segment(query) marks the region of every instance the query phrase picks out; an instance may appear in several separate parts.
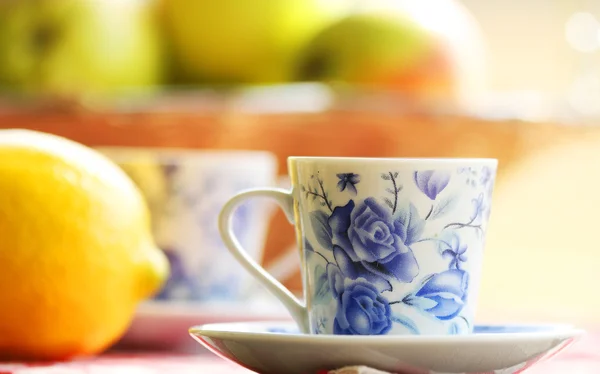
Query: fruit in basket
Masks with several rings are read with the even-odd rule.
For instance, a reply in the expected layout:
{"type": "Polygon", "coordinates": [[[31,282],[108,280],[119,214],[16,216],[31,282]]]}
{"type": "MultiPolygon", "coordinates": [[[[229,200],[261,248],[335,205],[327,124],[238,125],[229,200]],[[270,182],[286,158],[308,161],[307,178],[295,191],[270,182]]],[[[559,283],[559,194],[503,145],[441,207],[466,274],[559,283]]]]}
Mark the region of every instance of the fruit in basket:
{"type": "Polygon", "coordinates": [[[52,135],[27,130],[0,130],[0,242],[0,303],[2,310],[0,321],[0,358],[53,360],[100,352],[118,339],[128,327],[138,302],[156,293],[165,281],[169,271],[167,259],[154,243],[150,233],[149,213],[141,194],[129,177],[117,166],[99,153],[75,142],[52,135]]]}
{"type": "Polygon", "coordinates": [[[77,96],[85,94],[110,94],[128,89],[145,89],[161,82],[163,59],[157,25],[156,13],[151,1],[139,0],[111,0],[99,1],[77,0],[60,1],[50,0],[0,0],[0,88],[29,93],[68,96],[77,96]]]}
{"type": "Polygon", "coordinates": [[[161,5],[165,28],[170,44],[178,80],[186,83],[193,82],[225,84],[285,82],[290,79],[297,54],[303,44],[327,22],[338,14],[345,4],[345,0],[169,0],[163,0],[161,5]]]}
{"type": "Polygon", "coordinates": [[[366,86],[401,90],[410,95],[419,95],[424,91],[429,94],[444,95],[453,89],[453,76],[450,65],[439,47],[426,31],[410,20],[403,20],[385,15],[365,14],[355,14],[344,18],[327,28],[312,41],[300,66],[299,75],[300,80],[312,80],[334,82],[344,82],[366,86]]]}
{"type": "Polygon", "coordinates": [[[398,92],[409,98],[439,101],[462,102],[474,98],[484,84],[484,61],[483,42],[477,25],[467,10],[454,0],[357,0],[352,12],[323,30],[310,42],[299,62],[297,75],[300,80],[312,80],[347,83],[366,87],[398,92]]]}

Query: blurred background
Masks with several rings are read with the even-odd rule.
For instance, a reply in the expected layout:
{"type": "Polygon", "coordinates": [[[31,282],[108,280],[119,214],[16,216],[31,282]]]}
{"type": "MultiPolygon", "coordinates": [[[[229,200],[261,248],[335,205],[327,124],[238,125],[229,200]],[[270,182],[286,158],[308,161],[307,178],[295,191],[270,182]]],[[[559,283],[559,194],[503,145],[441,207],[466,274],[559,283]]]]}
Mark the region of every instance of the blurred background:
{"type": "MultiPolygon", "coordinates": [[[[600,2],[589,0],[524,0],[520,2],[465,0],[5,0],[0,3],[0,127],[32,129],[57,134],[94,147],[161,149],[267,151],[277,160],[276,184],[285,186],[286,158],[291,155],[397,157],[492,157],[500,159],[486,251],[478,316],[481,321],[511,321],[563,322],[598,327],[600,304],[594,285],[600,278],[600,248],[597,237],[600,171],[600,2]]],[[[266,226],[261,261],[295,292],[302,288],[292,229],[281,212],[275,212],[266,226]]],[[[146,177],[131,166],[127,170],[140,186],[152,204],[156,203],[156,175],[146,177]]]]}

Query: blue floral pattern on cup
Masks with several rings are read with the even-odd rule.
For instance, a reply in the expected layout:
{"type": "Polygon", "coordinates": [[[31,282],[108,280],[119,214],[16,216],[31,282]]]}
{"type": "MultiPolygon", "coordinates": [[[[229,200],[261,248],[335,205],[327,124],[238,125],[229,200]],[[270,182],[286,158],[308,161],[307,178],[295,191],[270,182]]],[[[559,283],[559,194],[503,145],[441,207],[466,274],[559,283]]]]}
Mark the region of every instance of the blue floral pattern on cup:
{"type": "MultiPolygon", "coordinates": [[[[241,285],[248,277],[233,260],[223,246],[217,227],[217,218],[223,202],[232,194],[253,186],[253,182],[241,176],[236,177],[219,170],[205,170],[202,178],[193,185],[194,181],[179,177],[182,166],[176,167],[170,164],[164,173],[169,190],[169,199],[161,212],[153,212],[161,215],[161,219],[190,224],[190,230],[196,230],[198,234],[186,235],[195,240],[187,242],[175,239],[177,244],[170,244],[171,248],[166,248],[171,267],[171,273],[167,282],[155,298],[161,300],[185,299],[199,301],[230,300],[238,298],[242,289],[241,285]],[[209,261],[204,260],[190,261],[197,254],[210,251],[209,261]]],[[[252,215],[261,214],[255,202],[247,202],[238,208],[234,216],[234,232],[247,247],[257,246],[250,230],[261,229],[255,224],[251,224],[252,215]]],[[[165,242],[160,240],[159,245],[165,242]]]]}
{"type": "Polygon", "coordinates": [[[368,198],[356,207],[354,201],[350,200],[344,207],[336,207],[327,222],[332,231],[331,243],[335,259],[346,274],[355,279],[359,276],[363,276],[368,280],[376,284],[380,284],[381,291],[391,289],[391,281],[411,282],[418,273],[418,265],[412,252],[408,245],[413,238],[409,237],[408,229],[400,218],[392,219],[390,213],[373,198],[368,198]]]}
{"type": "Polygon", "coordinates": [[[449,320],[457,316],[460,312],[465,304],[468,293],[468,273],[464,271],[455,269],[451,269],[434,275],[428,278],[421,288],[413,295],[417,297],[425,298],[431,301],[432,305],[424,310],[441,320],[449,320]]]}
{"type": "Polygon", "coordinates": [[[436,199],[439,193],[441,193],[448,184],[450,179],[450,174],[446,171],[428,170],[423,171],[415,171],[414,176],[415,182],[418,187],[429,199],[434,200],[436,199]]]}
{"type": "Polygon", "coordinates": [[[384,334],[390,330],[392,326],[391,315],[391,309],[388,300],[380,294],[379,290],[370,283],[364,280],[357,280],[350,283],[340,291],[337,297],[338,301],[337,311],[334,323],[334,333],[341,335],[380,335],[384,334]]]}
{"type": "Polygon", "coordinates": [[[368,191],[361,194],[361,186],[367,178],[356,171],[323,176],[318,169],[300,188],[303,200],[300,204],[314,207],[304,214],[309,218],[304,226],[303,248],[309,268],[314,269],[308,280],[312,294],[308,295],[311,319],[311,328],[314,333],[328,333],[348,335],[376,335],[387,334],[394,329],[413,334],[421,334],[424,319],[436,325],[435,329],[451,334],[465,334],[473,331],[471,310],[465,307],[469,303],[472,255],[480,260],[489,213],[495,170],[485,167],[461,169],[387,171],[379,175],[379,182],[370,181],[368,191]],[[330,183],[337,179],[335,193],[330,192],[330,183]],[[374,192],[372,186],[384,186],[379,193],[374,192]],[[415,192],[404,193],[408,187],[415,192]],[[427,261],[418,260],[428,255],[427,261]]]}
{"type": "MultiPolygon", "coordinates": [[[[246,189],[272,184],[276,174],[276,160],[269,154],[242,153],[238,155],[226,153],[184,155],[158,152],[138,159],[137,153],[132,153],[124,164],[126,170],[144,193],[151,211],[153,235],[158,246],[164,250],[170,263],[170,276],[161,290],[153,298],[162,301],[192,301],[196,302],[235,301],[243,297],[253,280],[234,259],[224,246],[219,233],[217,219],[223,204],[234,194],[246,189]],[[148,180],[137,178],[136,168],[150,163],[157,176],[148,180]],[[148,184],[158,181],[164,186],[159,197],[151,193],[157,190],[148,184]]],[[[233,217],[233,230],[241,242],[246,246],[253,257],[259,257],[268,225],[269,212],[263,201],[248,201],[238,207],[233,217]]]]}

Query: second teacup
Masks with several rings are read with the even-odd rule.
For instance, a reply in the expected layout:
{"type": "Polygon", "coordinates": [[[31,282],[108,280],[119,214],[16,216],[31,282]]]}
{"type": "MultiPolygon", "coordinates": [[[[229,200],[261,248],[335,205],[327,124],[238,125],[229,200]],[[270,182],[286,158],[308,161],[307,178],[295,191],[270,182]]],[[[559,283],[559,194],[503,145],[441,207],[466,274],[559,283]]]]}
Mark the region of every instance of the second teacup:
{"type": "MultiPolygon", "coordinates": [[[[224,247],[219,235],[217,220],[220,209],[230,196],[245,189],[267,185],[276,186],[277,160],[271,153],[254,151],[228,151],[190,150],[154,148],[104,147],[98,149],[118,164],[134,181],[140,188],[149,204],[152,220],[152,232],[158,246],[163,249],[170,261],[171,275],[163,288],[155,297],[155,301],[172,301],[202,303],[236,302],[242,299],[252,280],[224,247]]],[[[268,202],[255,201],[236,212],[233,218],[233,229],[254,260],[261,258],[271,210],[268,202]]]]}

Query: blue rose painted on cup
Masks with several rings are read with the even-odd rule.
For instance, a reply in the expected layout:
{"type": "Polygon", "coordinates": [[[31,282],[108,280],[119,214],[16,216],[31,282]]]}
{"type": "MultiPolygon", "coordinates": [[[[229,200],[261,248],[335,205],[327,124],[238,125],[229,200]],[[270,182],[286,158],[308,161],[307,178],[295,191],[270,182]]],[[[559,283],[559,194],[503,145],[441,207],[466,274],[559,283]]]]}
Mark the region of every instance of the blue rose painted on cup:
{"type": "Polygon", "coordinates": [[[332,234],[332,241],[335,260],[345,275],[353,279],[361,277],[376,285],[381,289],[390,289],[389,282],[395,279],[401,282],[409,283],[417,276],[419,269],[417,262],[413,253],[406,242],[409,237],[407,228],[402,220],[393,218],[387,209],[371,197],[356,205],[352,199],[345,205],[334,209],[328,221],[332,234]]]}
{"type": "MultiPolygon", "coordinates": [[[[291,161],[293,187],[289,193],[268,190],[284,209],[286,215],[296,220],[296,232],[301,248],[306,307],[300,310],[294,298],[282,298],[304,333],[346,335],[440,335],[470,334],[473,330],[473,304],[478,296],[476,288],[469,290],[470,284],[478,284],[491,194],[495,172],[495,161],[439,160],[401,162],[389,159],[380,162],[361,160],[300,158],[291,161]]],[[[262,280],[276,293],[280,293],[281,287],[266,277],[262,280]]],[[[232,251],[240,251],[231,239],[226,236],[232,251]]],[[[256,196],[254,190],[247,197],[256,196]]],[[[226,212],[231,215],[231,206],[226,212]]]]}
{"type": "Polygon", "coordinates": [[[376,287],[365,280],[356,280],[348,285],[338,296],[338,306],[334,322],[334,333],[340,335],[382,335],[387,333],[392,327],[390,303],[379,292],[376,287]]]}
{"type": "Polygon", "coordinates": [[[457,269],[451,269],[434,275],[426,281],[422,287],[415,293],[415,296],[427,299],[432,303],[423,309],[440,320],[450,320],[459,315],[467,301],[469,277],[467,272],[457,269]]]}

